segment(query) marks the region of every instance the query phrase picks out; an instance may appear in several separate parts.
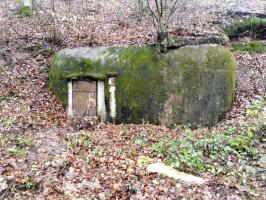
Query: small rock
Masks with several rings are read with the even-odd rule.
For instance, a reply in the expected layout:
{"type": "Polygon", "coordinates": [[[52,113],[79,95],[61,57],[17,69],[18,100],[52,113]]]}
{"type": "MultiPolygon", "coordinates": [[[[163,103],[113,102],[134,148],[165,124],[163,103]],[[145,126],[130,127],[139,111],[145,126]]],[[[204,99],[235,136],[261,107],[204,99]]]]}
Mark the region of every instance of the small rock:
{"type": "Polygon", "coordinates": [[[0,167],[0,175],[6,170],[2,167],[0,167]]]}
{"type": "Polygon", "coordinates": [[[157,173],[162,174],[180,181],[184,182],[184,183],[192,185],[193,184],[201,184],[205,183],[205,180],[199,177],[198,177],[188,174],[181,172],[178,171],[173,168],[162,163],[152,163],[154,164],[150,164],[147,168],[147,171],[154,173],[157,173]]]}
{"type": "Polygon", "coordinates": [[[179,182],[178,184],[177,182],[176,187],[178,189],[182,188],[182,186],[179,182]]]}
{"type": "Polygon", "coordinates": [[[160,183],[155,179],[151,182],[153,182],[153,184],[158,185],[160,183]]]}
{"type": "Polygon", "coordinates": [[[98,182],[90,182],[89,187],[89,188],[93,190],[100,189],[101,187],[100,183],[98,182]]]}
{"type": "Polygon", "coordinates": [[[102,192],[103,193],[99,193],[98,196],[100,199],[105,199],[105,194],[102,192]]]}
{"type": "Polygon", "coordinates": [[[36,55],[36,59],[35,57],[36,61],[42,61],[46,58],[42,55],[40,53],[37,57],[36,55]]]}
{"type": "Polygon", "coordinates": [[[69,182],[66,182],[63,187],[63,192],[64,190],[65,195],[73,197],[78,191],[77,186],[76,184],[73,184],[69,182]]]}
{"type": "Polygon", "coordinates": [[[51,166],[54,167],[59,167],[64,165],[65,164],[65,160],[61,159],[57,159],[57,158],[51,162],[51,166]]]}
{"type": "Polygon", "coordinates": [[[30,56],[30,54],[29,53],[21,52],[16,52],[12,54],[11,59],[16,62],[19,61],[23,60],[27,60],[30,56]]]}
{"type": "Polygon", "coordinates": [[[213,198],[212,194],[208,191],[204,191],[204,199],[207,200],[212,200],[213,198]]]}
{"type": "Polygon", "coordinates": [[[51,166],[51,162],[49,161],[47,162],[45,162],[43,168],[46,169],[50,167],[51,166]]]}
{"type": "Polygon", "coordinates": [[[97,181],[93,181],[93,182],[91,181],[83,180],[78,186],[79,189],[85,189],[96,190],[101,188],[101,186],[99,182],[97,181]]]}
{"type": "Polygon", "coordinates": [[[121,189],[121,184],[117,183],[116,182],[113,186],[113,187],[115,191],[120,191],[121,189]]]}
{"type": "Polygon", "coordinates": [[[251,42],[251,38],[249,37],[243,37],[238,39],[240,40],[238,41],[245,43],[250,43],[251,42]]]}
{"type": "Polygon", "coordinates": [[[5,180],[1,175],[0,177],[0,192],[1,192],[7,189],[8,187],[8,186],[5,180]]]}
{"type": "Polygon", "coordinates": [[[0,59],[0,67],[5,66],[7,63],[3,60],[0,59]]]}
{"type": "Polygon", "coordinates": [[[73,180],[71,179],[75,178],[76,174],[74,169],[72,168],[68,169],[70,170],[65,174],[65,177],[69,180],[73,180]]]}
{"type": "Polygon", "coordinates": [[[127,167],[127,172],[128,174],[132,174],[134,171],[134,169],[130,167],[128,169],[127,167]]]}
{"type": "Polygon", "coordinates": [[[258,164],[261,168],[265,168],[266,170],[266,156],[262,156],[258,162],[258,164]]]}

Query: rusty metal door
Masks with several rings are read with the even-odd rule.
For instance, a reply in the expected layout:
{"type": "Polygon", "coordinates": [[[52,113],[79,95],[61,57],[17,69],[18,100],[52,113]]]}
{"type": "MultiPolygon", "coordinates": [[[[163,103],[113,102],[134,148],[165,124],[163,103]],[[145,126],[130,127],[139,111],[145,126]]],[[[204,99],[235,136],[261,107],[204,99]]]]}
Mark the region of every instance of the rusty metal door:
{"type": "Polygon", "coordinates": [[[97,115],[97,100],[96,87],[97,89],[96,81],[73,81],[73,115],[76,116],[81,116],[96,117],[97,115]]]}

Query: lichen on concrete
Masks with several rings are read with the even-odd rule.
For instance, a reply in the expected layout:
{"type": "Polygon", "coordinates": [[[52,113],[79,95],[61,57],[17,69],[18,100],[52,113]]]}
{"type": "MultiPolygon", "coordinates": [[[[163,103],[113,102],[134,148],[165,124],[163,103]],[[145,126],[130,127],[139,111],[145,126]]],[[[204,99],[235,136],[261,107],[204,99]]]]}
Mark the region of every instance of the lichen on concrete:
{"type": "MultiPolygon", "coordinates": [[[[205,126],[212,126],[224,117],[225,113],[230,110],[233,102],[235,88],[235,84],[236,63],[232,53],[228,49],[218,46],[196,46],[194,47],[184,47],[178,50],[171,50],[164,54],[158,54],[155,48],[147,47],[140,47],[118,48],[112,47],[67,49],[61,51],[55,55],[51,64],[49,74],[50,84],[56,96],[66,105],[67,103],[67,82],[70,77],[79,78],[105,79],[110,76],[115,75],[117,79],[116,90],[116,106],[117,110],[116,123],[140,123],[147,122],[157,124],[163,124],[169,126],[175,124],[199,124],[205,126]]],[[[105,100],[109,101],[108,92],[105,92],[105,100]]],[[[107,108],[108,111],[108,102],[106,102],[107,108]]]]}

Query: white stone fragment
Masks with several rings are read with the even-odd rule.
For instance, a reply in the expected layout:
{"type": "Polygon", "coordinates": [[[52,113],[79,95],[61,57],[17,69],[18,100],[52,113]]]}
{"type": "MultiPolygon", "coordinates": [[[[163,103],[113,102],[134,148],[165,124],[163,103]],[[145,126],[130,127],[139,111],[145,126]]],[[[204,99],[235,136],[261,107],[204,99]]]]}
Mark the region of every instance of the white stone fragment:
{"type": "Polygon", "coordinates": [[[7,183],[6,182],[2,176],[0,176],[0,192],[1,192],[7,189],[8,187],[7,183]]]}
{"type": "Polygon", "coordinates": [[[147,171],[154,173],[157,173],[162,174],[175,179],[183,182],[186,184],[197,184],[197,185],[205,183],[205,180],[199,177],[198,177],[188,174],[181,172],[178,171],[173,168],[162,163],[152,163],[154,164],[150,164],[147,168],[147,171]]]}

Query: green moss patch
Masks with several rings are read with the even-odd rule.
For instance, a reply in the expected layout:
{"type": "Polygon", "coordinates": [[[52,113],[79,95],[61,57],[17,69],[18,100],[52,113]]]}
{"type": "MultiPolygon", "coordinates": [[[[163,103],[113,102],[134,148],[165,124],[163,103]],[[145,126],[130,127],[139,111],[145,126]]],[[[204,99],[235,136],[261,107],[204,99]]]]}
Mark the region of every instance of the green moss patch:
{"type": "Polygon", "coordinates": [[[107,75],[103,73],[72,73],[74,74],[69,74],[64,77],[68,80],[76,80],[89,79],[104,80],[106,79],[107,75]]]}
{"type": "Polygon", "coordinates": [[[258,18],[248,18],[248,19],[237,21],[231,24],[225,28],[226,35],[227,34],[230,38],[231,39],[236,39],[240,37],[248,37],[246,36],[256,39],[256,38],[263,39],[264,39],[266,34],[266,19],[258,18]]]}
{"type": "Polygon", "coordinates": [[[265,51],[265,47],[263,43],[259,42],[235,42],[233,43],[232,44],[233,50],[236,51],[246,51],[250,53],[263,53],[265,51]]]}
{"type": "Polygon", "coordinates": [[[33,15],[33,12],[31,7],[29,6],[24,6],[26,7],[22,7],[20,10],[20,14],[21,13],[23,17],[29,17],[33,15]]]}

